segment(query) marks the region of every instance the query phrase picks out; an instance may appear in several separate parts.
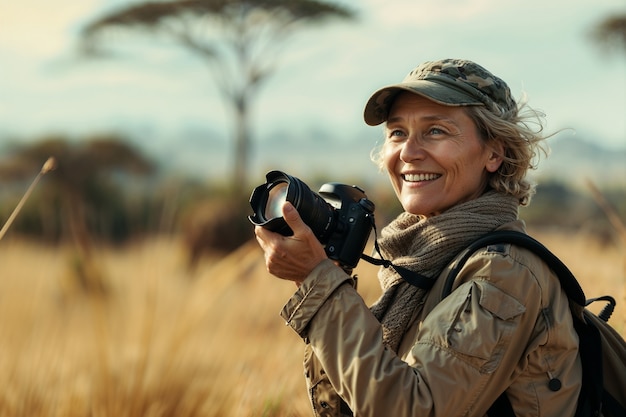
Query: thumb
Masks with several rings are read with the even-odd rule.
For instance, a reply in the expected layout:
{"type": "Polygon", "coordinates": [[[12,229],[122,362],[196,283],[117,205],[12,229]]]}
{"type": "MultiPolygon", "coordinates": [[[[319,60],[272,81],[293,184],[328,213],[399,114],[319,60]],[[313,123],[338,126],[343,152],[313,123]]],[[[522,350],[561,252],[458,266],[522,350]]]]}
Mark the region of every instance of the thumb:
{"type": "Polygon", "coordinates": [[[282,211],[283,217],[288,226],[291,228],[295,235],[300,235],[308,230],[309,228],[304,222],[295,208],[288,200],[282,207],[282,211]]]}

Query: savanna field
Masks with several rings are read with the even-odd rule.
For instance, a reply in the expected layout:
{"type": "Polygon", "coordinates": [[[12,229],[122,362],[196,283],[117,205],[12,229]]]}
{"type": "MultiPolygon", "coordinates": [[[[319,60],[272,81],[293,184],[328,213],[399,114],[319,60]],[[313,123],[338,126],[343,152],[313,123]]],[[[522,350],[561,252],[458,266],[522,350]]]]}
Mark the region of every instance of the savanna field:
{"type": "MultiPolygon", "coordinates": [[[[292,283],[272,278],[266,273],[261,250],[252,242],[227,256],[204,258],[193,274],[187,271],[181,242],[172,237],[156,238],[118,248],[98,248],[95,259],[107,285],[106,291],[85,293],[76,283],[70,248],[48,246],[12,237],[0,242],[0,416],[101,417],[178,416],[182,417],[245,416],[311,416],[301,366],[302,342],[283,322],[278,313],[295,288],[292,283]]],[[[601,244],[585,234],[534,233],[537,237],[566,263],[578,278],[588,297],[611,294],[619,301],[611,322],[622,335],[626,334],[625,259],[623,249],[613,244],[601,244]]],[[[374,268],[363,262],[359,265],[359,291],[369,304],[380,294],[374,268]]]]}

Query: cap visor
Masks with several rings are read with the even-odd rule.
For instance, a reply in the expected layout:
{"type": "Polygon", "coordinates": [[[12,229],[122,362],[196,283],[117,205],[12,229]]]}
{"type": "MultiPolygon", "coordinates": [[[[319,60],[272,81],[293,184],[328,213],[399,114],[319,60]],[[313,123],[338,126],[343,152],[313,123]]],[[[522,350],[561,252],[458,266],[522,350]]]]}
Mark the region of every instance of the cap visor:
{"type": "Polygon", "coordinates": [[[448,106],[456,106],[485,105],[480,100],[464,92],[439,83],[427,80],[418,80],[410,82],[397,84],[385,87],[375,92],[370,98],[365,106],[364,115],[364,119],[367,125],[375,126],[380,124],[387,120],[389,110],[399,92],[406,91],[420,95],[437,103],[448,106]]]}

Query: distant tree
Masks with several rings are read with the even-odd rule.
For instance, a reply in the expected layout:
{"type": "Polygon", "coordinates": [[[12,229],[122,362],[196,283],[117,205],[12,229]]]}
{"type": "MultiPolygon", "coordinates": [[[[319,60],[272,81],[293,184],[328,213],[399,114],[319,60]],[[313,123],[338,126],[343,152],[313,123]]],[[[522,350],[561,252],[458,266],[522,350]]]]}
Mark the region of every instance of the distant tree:
{"type": "Polygon", "coordinates": [[[291,34],[304,24],[317,24],[329,18],[353,18],[353,12],[341,6],[315,0],[170,0],[136,3],[99,17],[84,27],[81,35],[84,53],[97,55],[103,53],[102,45],[107,41],[112,44],[114,35],[123,30],[142,32],[147,35],[161,35],[205,60],[210,66],[217,87],[226,104],[232,108],[234,115],[234,142],[235,146],[232,179],[235,192],[247,185],[247,170],[249,166],[251,138],[249,109],[261,86],[276,69],[278,55],[291,34]]]}
{"type": "Polygon", "coordinates": [[[92,249],[92,239],[89,224],[90,213],[97,209],[99,195],[110,177],[124,173],[136,175],[143,175],[153,172],[154,166],[133,148],[124,143],[123,139],[115,135],[101,135],[88,138],[84,142],[73,143],[62,137],[48,137],[28,145],[18,146],[8,150],[0,161],[0,180],[5,182],[29,179],[38,171],[40,166],[51,156],[56,159],[56,168],[46,176],[59,195],[61,227],[63,233],[69,236],[74,245],[77,255],[74,261],[75,271],[82,287],[89,291],[102,291],[105,287],[100,272],[95,267],[92,249]]]}
{"type": "Polygon", "coordinates": [[[611,51],[611,49],[619,52],[626,53],[626,14],[614,14],[606,17],[594,27],[591,33],[592,39],[599,44],[604,46],[611,51]]]}

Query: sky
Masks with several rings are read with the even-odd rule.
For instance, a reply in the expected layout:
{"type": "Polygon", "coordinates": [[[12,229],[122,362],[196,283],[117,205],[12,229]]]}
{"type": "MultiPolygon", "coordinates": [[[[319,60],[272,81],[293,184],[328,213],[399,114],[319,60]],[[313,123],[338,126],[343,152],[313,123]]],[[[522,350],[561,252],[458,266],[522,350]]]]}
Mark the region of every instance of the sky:
{"type": "MultiPolygon", "coordinates": [[[[282,140],[309,150],[318,136],[320,147],[332,153],[334,144],[359,140],[372,145],[381,137],[380,128],[367,127],[362,120],[363,105],[375,89],[400,81],[414,67],[423,61],[454,57],[472,59],[507,81],[516,99],[525,96],[532,107],[546,113],[547,131],[564,130],[612,149],[626,149],[626,57],[622,51],[608,53],[589,40],[589,30],[607,14],[626,11],[624,0],[360,0],[343,0],[339,2],[357,11],[358,19],[353,22],[339,21],[299,32],[287,41],[276,71],[262,89],[253,111],[253,128],[258,157],[263,159],[263,147],[275,146],[282,140]]],[[[9,141],[30,141],[51,133],[82,137],[102,131],[130,132],[153,155],[166,155],[180,167],[211,166],[218,170],[224,169],[231,121],[221,102],[205,63],[179,49],[153,46],[145,49],[145,43],[124,40],[125,58],[87,61],[79,59],[76,52],[79,29],[92,19],[131,1],[127,0],[0,0],[0,147],[9,141]]]]}

